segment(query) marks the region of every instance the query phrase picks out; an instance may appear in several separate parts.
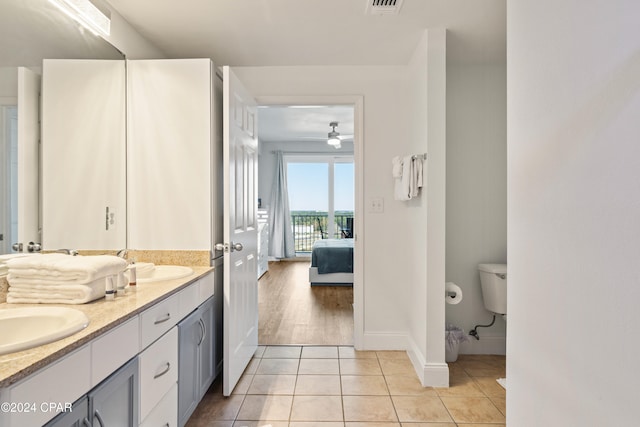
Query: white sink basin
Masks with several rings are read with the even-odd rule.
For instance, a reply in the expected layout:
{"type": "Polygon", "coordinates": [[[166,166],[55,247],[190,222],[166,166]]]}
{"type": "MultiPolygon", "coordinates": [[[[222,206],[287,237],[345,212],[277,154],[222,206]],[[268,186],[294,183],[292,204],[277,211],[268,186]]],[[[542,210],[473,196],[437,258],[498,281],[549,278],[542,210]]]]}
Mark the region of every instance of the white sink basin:
{"type": "Polygon", "coordinates": [[[137,277],[137,283],[148,283],[162,281],[179,279],[190,275],[194,272],[190,267],[173,265],[156,265],[150,273],[144,275],[144,277],[137,277]]]}
{"type": "Polygon", "coordinates": [[[5,309],[0,310],[0,354],[4,354],[24,350],[58,340],[71,335],[85,328],[89,323],[89,319],[84,313],[77,309],[62,307],[23,307],[25,308],[5,309]]]}

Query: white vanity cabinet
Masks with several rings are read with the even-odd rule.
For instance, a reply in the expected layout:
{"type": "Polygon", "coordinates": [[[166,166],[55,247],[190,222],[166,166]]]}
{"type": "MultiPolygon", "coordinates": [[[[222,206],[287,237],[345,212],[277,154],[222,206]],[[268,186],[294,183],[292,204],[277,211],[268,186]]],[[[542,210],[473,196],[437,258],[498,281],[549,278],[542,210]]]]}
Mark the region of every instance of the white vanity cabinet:
{"type": "MultiPolygon", "coordinates": [[[[42,426],[61,427],[93,425],[138,426],[176,426],[178,422],[178,390],[179,374],[194,385],[194,405],[198,403],[218,372],[220,362],[215,346],[221,337],[216,332],[221,313],[220,266],[177,292],[157,302],[43,369],[0,391],[0,402],[34,402],[37,406],[33,412],[0,412],[0,427],[42,426]],[[184,356],[179,357],[179,326],[190,322],[192,326],[191,331],[197,333],[197,340],[188,351],[195,350],[195,358],[190,360],[184,356]],[[74,406],[72,411],[43,410],[40,405],[51,402],[74,406]],[[190,377],[195,371],[199,375],[190,377]]],[[[112,303],[116,309],[118,299],[112,303]]]]}
{"type": "Polygon", "coordinates": [[[52,60],[44,59],[43,64],[42,91],[42,248],[49,250],[64,248],[83,249],[120,249],[126,247],[125,114],[125,62],[121,60],[52,60]]]}
{"type": "Polygon", "coordinates": [[[1,401],[19,405],[30,404],[28,410],[16,406],[15,411],[0,411],[0,426],[7,427],[41,426],[59,413],[43,410],[40,405],[50,402],[69,404],[74,402],[84,395],[92,388],[90,383],[91,361],[91,350],[88,344],[67,355],[60,360],[7,389],[0,391],[1,401]]]}
{"type": "Polygon", "coordinates": [[[221,214],[218,210],[220,193],[217,186],[221,183],[221,111],[219,106],[221,102],[220,80],[216,77],[213,63],[208,59],[173,59],[169,60],[127,60],[127,164],[128,246],[137,249],[170,250],[212,250],[217,234],[222,232],[221,214]]]}

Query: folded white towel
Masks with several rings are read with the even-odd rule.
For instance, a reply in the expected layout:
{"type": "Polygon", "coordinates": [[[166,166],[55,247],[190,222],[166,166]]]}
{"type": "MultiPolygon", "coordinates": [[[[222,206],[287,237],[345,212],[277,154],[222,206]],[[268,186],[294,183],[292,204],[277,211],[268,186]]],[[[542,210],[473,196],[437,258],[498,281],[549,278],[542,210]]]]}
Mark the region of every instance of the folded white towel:
{"type": "Polygon", "coordinates": [[[57,254],[46,254],[36,257],[28,257],[11,259],[6,262],[9,267],[9,274],[7,278],[10,284],[14,279],[30,279],[46,281],[64,282],[76,284],[84,284],[100,278],[117,274],[125,270],[127,264],[125,260],[119,257],[110,255],[86,256],[73,256],[57,254]]]}
{"type": "Polygon", "coordinates": [[[7,303],[52,303],[75,304],[83,304],[105,296],[106,280],[104,277],[83,285],[44,285],[40,284],[36,285],[20,284],[15,285],[10,284],[7,295],[7,303]]]}
{"type": "Polygon", "coordinates": [[[11,259],[33,255],[35,254],[18,253],[14,253],[16,254],[6,254],[0,255],[0,276],[3,276],[7,274],[9,269],[8,265],[5,262],[11,259]]]}
{"type": "Polygon", "coordinates": [[[22,257],[38,255],[39,256],[40,254],[20,253],[15,253],[13,254],[6,254],[0,255],[0,264],[1,264],[10,259],[22,257]]]}

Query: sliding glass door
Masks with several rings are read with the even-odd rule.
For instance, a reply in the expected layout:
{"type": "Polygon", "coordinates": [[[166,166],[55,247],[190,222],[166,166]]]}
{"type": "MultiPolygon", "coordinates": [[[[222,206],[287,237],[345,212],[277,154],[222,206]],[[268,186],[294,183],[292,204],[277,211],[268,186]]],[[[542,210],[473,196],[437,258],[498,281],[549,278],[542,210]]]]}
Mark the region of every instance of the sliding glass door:
{"type": "Polygon", "coordinates": [[[296,252],[310,252],[314,240],[330,238],[348,238],[353,237],[354,189],[354,171],[353,156],[307,155],[296,155],[294,156],[285,156],[287,167],[287,181],[292,224],[296,246],[296,252]]]}

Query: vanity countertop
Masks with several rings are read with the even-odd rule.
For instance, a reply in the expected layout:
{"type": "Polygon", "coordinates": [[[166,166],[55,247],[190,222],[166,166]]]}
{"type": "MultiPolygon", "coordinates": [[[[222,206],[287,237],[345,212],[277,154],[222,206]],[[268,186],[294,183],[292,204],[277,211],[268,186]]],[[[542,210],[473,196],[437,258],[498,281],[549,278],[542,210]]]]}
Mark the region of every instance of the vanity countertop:
{"type": "MultiPolygon", "coordinates": [[[[70,336],[51,343],[18,352],[0,355],[0,389],[7,387],[45,367],[138,314],[158,302],[179,291],[212,271],[212,267],[197,267],[192,267],[194,272],[189,276],[179,279],[150,283],[138,283],[136,292],[129,292],[125,295],[116,297],[114,301],[108,301],[103,298],[86,304],[74,305],[52,304],[50,306],[61,306],[75,308],[85,313],[90,320],[89,326],[70,336]]],[[[42,306],[37,304],[18,304],[0,303],[0,309],[42,306]]]]}

